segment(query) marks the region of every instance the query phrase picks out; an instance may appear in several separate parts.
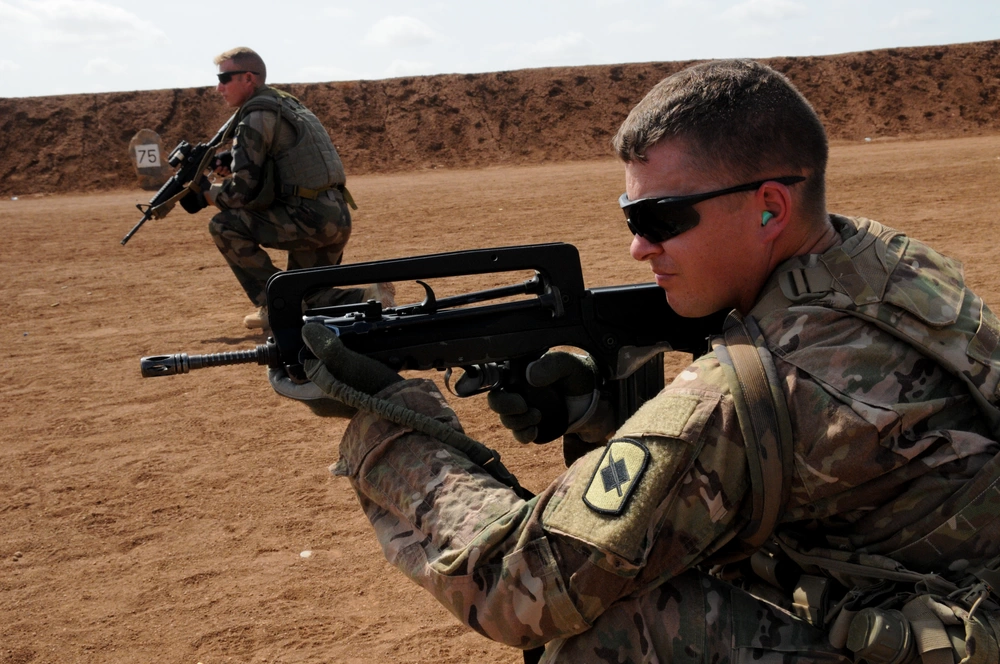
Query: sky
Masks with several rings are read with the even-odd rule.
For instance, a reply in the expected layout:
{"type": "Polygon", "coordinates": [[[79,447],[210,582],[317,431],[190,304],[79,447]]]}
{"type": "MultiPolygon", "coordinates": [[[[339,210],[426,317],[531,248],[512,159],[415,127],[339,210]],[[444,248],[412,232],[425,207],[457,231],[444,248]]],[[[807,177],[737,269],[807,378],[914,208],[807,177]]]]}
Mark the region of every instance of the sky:
{"type": "Polygon", "coordinates": [[[506,0],[502,2],[447,0],[421,2],[389,0],[299,0],[226,2],[181,0],[0,0],[0,97],[15,97],[206,86],[215,84],[213,56],[237,45],[255,49],[267,64],[269,84],[390,78],[443,73],[474,73],[540,67],[719,58],[823,55],[884,48],[958,43],[1000,39],[1000,0],[506,0]]]}

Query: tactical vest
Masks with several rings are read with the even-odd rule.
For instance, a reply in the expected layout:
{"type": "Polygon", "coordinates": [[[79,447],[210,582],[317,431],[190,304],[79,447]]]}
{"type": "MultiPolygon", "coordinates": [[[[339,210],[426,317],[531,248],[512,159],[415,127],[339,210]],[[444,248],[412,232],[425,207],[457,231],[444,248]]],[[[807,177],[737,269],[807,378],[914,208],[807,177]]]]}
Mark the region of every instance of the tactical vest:
{"type": "Polygon", "coordinates": [[[261,189],[257,196],[247,207],[258,209],[269,206],[275,198],[299,195],[314,199],[318,193],[336,187],[343,188],[345,175],[342,162],[325,128],[316,116],[292,95],[266,86],[243,104],[240,110],[240,121],[250,112],[262,110],[276,113],[277,119],[271,150],[264,168],[261,189]],[[295,130],[295,143],[286,150],[277,150],[278,141],[283,124],[281,120],[287,120],[295,130]]]}
{"type": "MultiPolygon", "coordinates": [[[[1000,540],[1000,454],[993,458],[959,491],[923,521],[938,524],[918,540],[884,556],[824,549],[805,550],[792,534],[776,530],[790,484],[792,446],[787,407],[775,381],[776,369],[756,321],[777,310],[793,310],[797,305],[822,306],[859,317],[909,344],[964,382],[991,427],[993,438],[1000,441],[1000,322],[978,296],[966,288],[961,264],[894,230],[867,219],[832,216],[832,223],[845,238],[843,244],[826,252],[790,260],[775,271],[747,319],[732,313],[722,336],[713,341],[714,350],[728,376],[745,442],[752,487],[752,518],[740,538],[744,552],[759,547],[766,541],[805,570],[821,570],[853,591],[841,602],[830,635],[833,644],[876,653],[882,647],[889,662],[895,645],[865,641],[869,636],[888,633],[892,621],[915,640],[898,646],[918,654],[926,662],[953,662],[953,653],[966,662],[997,662],[1000,615],[1000,558],[966,569],[950,569],[952,579],[909,571],[892,558],[957,560],[948,554],[971,542],[1000,540]],[[905,601],[879,598],[880,584],[908,584],[916,590],[905,601]],[[962,640],[964,630],[965,641],[979,642],[979,653],[968,653],[962,640]],[[987,608],[974,616],[979,605],[987,608]]],[[[815,614],[825,584],[821,578],[805,575],[796,590],[796,613],[817,625],[825,625],[824,616],[815,614]]],[[[767,567],[768,554],[758,552],[760,567],[767,567]]]]}

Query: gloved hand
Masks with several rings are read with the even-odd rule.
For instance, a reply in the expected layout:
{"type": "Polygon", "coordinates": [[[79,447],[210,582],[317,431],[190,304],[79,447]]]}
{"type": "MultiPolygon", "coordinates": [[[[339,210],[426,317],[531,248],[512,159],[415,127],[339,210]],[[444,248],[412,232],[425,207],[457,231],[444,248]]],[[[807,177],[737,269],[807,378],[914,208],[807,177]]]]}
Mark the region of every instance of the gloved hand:
{"type": "Polygon", "coordinates": [[[203,174],[195,187],[180,199],[181,207],[191,215],[205,208],[209,204],[204,192],[210,188],[211,184],[203,174]]]}
{"type": "Polygon", "coordinates": [[[279,395],[305,403],[315,414],[324,417],[331,417],[352,418],[356,410],[331,397],[322,391],[314,382],[298,382],[292,379],[283,368],[278,369],[268,368],[268,378],[272,387],[279,395]]]}
{"type": "Polygon", "coordinates": [[[372,395],[394,383],[402,381],[402,377],[382,363],[350,350],[345,347],[335,332],[320,323],[309,323],[302,328],[302,339],[317,359],[306,360],[303,364],[306,375],[325,392],[330,393],[333,377],[362,393],[372,395]]]}
{"type": "Polygon", "coordinates": [[[297,384],[281,370],[269,370],[269,379],[275,391],[284,396],[305,402],[316,414],[338,417],[351,417],[356,411],[329,396],[335,379],[365,394],[372,395],[403,378],[383,364],[346,348],[334,332],[320,323],[309,323],[302,328],[302,339],[316,357],[303,362],[303,366],[310,383],[297,384]]]}
{"type": "Polygon", "coordinates": [[[591,357],[556,351],[547,353],[537,360],[528,364],[525,370],[526,385],[537,388],[547,388],[562,400],[556,404],[534,401],[529,391],[515,384],[493,389],[488,394],[488,406],[500,415],[501,424],[512,430],[515,439],[522,443],[535,442],[547,442],[567,433],[579,432],[587,428],[587,439],[593,435],[588,424],[600,412],[602,422],[598,434],[603,436],[613,428],[613,421],[609,426],[602,421],[610,417],[610,406],[601,403],[598,387],[598,372],[591,357]]]}
{"type": "Polygon", "coordinates": [[[215,154],[209,164],[209,168],[214,174],[224,178],[232,175],[231,167],[233,159],[232,152],[228,150],[215,154]]]}

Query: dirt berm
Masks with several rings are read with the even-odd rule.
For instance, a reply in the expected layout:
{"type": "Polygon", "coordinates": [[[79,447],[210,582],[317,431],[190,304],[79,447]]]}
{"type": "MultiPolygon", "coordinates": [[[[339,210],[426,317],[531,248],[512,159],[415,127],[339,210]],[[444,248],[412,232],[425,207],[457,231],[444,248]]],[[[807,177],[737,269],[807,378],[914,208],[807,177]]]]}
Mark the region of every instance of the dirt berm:
{"type": "MultiPolygon", "coordinates": [[[[656,63],[536,69],[480,74],[427,76],[370,81],[277,85],[301,98],[319,116],[333,136],[350,174],[505,164],[510,165],[597,158],[610,154],[609,140],[629,109],[659,80],[691,62],[656,63]]],[[[879,50],[820,57],[773,58],[765,61],[786,74],[816,107],[833,140],[970,136],[1000,132],[1000,40],[956,45],[879,50]]],[[[0,99],[0,195],[111,189],[135,184],[126,147],[134,133],[143,127],[159,132],[168,151],[182,139],[198,143],[211,137],[230,113],[212,87],[200,88],[0,99]]]]}

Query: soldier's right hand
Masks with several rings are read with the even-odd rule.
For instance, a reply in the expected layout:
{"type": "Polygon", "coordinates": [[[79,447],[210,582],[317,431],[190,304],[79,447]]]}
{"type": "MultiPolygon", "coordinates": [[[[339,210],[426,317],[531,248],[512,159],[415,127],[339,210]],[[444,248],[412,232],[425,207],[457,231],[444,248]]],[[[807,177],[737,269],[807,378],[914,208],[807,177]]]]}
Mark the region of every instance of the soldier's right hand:
{"type": "Polygon", "coordinates": [[[613,429],[613,417],[610,406],[600,398],[599,377],[593,358],[555,350],[528,364],[524,371],[524,382],[517,382],[492,389],[488,395],[488,406],[500,416],[501,423],[512,432],[516,440],[523,443],[533,442],[544,443],[568,433],[576,432],[590,442],[590,438],[601,439],[613,429]]]}
{"type": "Polygon", "coordinates": [[[223,152],[217,153],[208,166],[213,172],[216,175],[224,178],[232,175],[231,167],[232,161],[232,154],[229,150],[223,152]]]}

